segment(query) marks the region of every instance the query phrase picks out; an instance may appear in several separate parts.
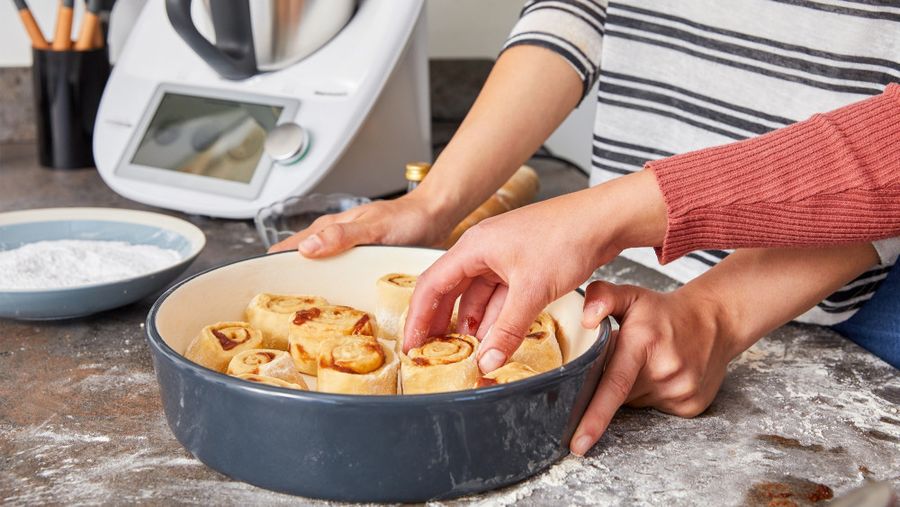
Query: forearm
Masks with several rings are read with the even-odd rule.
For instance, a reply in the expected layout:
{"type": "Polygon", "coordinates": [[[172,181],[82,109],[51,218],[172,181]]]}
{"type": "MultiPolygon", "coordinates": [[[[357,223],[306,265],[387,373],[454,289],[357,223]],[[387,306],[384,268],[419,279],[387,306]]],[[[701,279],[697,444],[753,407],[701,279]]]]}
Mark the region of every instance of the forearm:
{"type": "Polygon", "coordinates": [[[767,333],[795,318],[878,262],[878,256],[871,244],[866,243],[811,249],[785,248],[737,250],[715,267],[678,290],[686,297],[693,298],[714,309],[715,320],[732,342],[730,355],[735,356],[750,346],[767,333]]]}
{"type": "Polygon", "coordinates": [[[661,263],[669,262],[692,250],[718,248],[801,246],[856,243],[900,235],[900,85],[892,84],[881,94],[752,139],[692,152],[647,163],[656,173],[668,210],[668,228],[659,252],[661,263]]]}
{"type": "Polygon", "coordinates": [[[573,109],[581,96],[582,83],[579,77],[562,57],[552,51],[536,46],[517,46],[505,51],[497,61],[476,101],[458,130],[436,161],[428,176],[414,193],[430,203],[439,215],[453,223],[457,223],[492,194],[533,154],[573,109]]]}

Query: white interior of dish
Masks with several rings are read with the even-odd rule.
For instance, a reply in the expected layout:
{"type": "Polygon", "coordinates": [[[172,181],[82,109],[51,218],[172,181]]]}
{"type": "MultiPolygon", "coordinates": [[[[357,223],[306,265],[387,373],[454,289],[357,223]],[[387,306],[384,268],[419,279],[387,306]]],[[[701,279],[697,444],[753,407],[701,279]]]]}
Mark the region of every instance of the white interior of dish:
{"type": "MultiPolygon", "coordinates": [[[[441,255],[441,251],[427,249],[395,247],[358,247],[344,254],[324,260],[309,260],[295,253],[281,254],[255,258],[222,267],[194,278],[177,289],[162,303],[156,316],[156,326],[163,340],[177,352],[183,354],[190,342],[204,326],[221,321],[244,320],[243,313],[249,301],[260,292],[315,295],[324,297],[334,304],[346,305],[370,312],[375,310],[375,281],[386,273],[397,272],[417,274],[422,272],[441,255]]],[[[547,308],[559,324],[563,332],[560,341],[565,363],[584,353],[597,340],[597,330],[585,330],[580,324],[582,313],[583,297],[573,291],[553,303],[547,308]]],[[[314,377],[306,377],[314,389],[314,377]]]]}

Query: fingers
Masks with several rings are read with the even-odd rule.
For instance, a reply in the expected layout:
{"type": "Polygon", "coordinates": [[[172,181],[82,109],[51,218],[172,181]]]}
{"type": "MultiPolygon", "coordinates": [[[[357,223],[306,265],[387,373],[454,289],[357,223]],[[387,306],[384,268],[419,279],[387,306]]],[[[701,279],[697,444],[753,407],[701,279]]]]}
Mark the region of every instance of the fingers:
{"type": "MultiPolygon", "coordinates": [[[[403,344],[402,349],[406,354],[411,349],[423,345],[429,336],[443,335],[447,331],[456,299],[468,286],[471,280],[465,279],[454,286],[446,286],[443,291],[430,291],[426,303],[415,303],[417,309],[423,304],[428,306],[416,313],[417,322],[411,325],[414,309],[413,299],[411,301],[403,334],[403,344]]],[[[421,277],[416,285],[413,296],[414,299],[421,281],[421,277]]]]}
{"type": "Polygon", "coordinates": [[[497,284],[488,280],[483,277],[478,277],[472,281],[467,290],[463,292],[460,301],[457,327],[457,331],[461,333],[476,336],[484,317],[485,310],[497,286],[497,284]]]}
{"type": "Polygon", "coordinates": [[[591,401],[574,434],[570,448],[574,454],[582,456],[593,446],[605,431],[617,410],[628,398],[637,377],[646,360],[646,351],[638,342],[632,341],[620,333],[617,345],[609,364],[591,401]]]}
{"type": "Polygon", "coordinates": [[[311,258],[317,258],[335,255],[351,248],[356,245],[373,242],[377,234],[375,224],[352,221],[341,223],[333,223],[324,227],[319,231],[303,239],[298,245],[299,251],[305,256],[311,258]]]}
{"type": "Polygon", "coordinates": [[[510,285],[501,309],[496,321],[491,325],[479,349],[478,361],[481,372],[488,373],[504,365],[510,356],[517,350],[535,317],[544,308],[544,302],[535,297],[531,291],[522,290],[522,285],[512,281],[510,285]]]}
{"type": "Polygon", "coordinates": [[[472,279],[464,279],[451,291],[442,298],[433,316],[429,329],[429,336],[443,335],[447,333],[454,308],[458,297],[470,287],[472,279]]]}
{"type": "Polygon", "coordinates": [[[274,245],[269,249],[269,253],[297,249],[302,255],[312,258],[324,257],[334,255],[360,244],[374,242],[379,235],[381,224],[375,223],[362,223],[358,220],[366,214],[367,206],[362,206],[342,213],[322,216],[315,220],[309,227],[274,245]]]}
{"type": "Polygon", "coordinates": [[[319,231],[324,227],[335,221],[335,215],[327,215],[317,219],[305,229],[294,234],[269,248],[268,253],[273,253],[298,249],[298,245],[305,239],[319,231]]]}
{"type": "Polygon", "coordinates": [[[433,321],[439,309],[446,308],[447,300],[454,302],[459,295],[478,274],[477,270],[484,265],[476,257],[455,247],[442,256],[419,276],[410,303],[404,333],[404,351],[423,345],[429,336],[433,321]],[[466,281],[465,285],[460,285],[462,281],[466,281]]]}
{"type": "Polygon", "coordinates": [[[621,322],[628,309],[638,297],[639,289],[628,285],[616,285],[597,280],[591,283],[586,289],[582,322],[582,326],[588,329],[595,329],[605,317],[611,315],[621,322]]]}
{"type": "Polygon", "coordinates": [[[485,308],[481,323],[475,336],[479,341],[483,341],[497,319],[505,301],[508,293],[508,287],[500,283],[496,288],[485,308]]]}

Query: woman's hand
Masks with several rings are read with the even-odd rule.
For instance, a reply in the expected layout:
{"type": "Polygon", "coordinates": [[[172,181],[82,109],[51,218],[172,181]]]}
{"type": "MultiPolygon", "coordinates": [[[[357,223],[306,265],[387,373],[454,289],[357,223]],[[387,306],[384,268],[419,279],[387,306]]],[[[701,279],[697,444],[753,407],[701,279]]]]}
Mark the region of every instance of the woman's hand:
{"type": "Polygon", "coordinates": [[[582,325],[589,330],[597,327],[606,316],[612,315],[620,324],[614,350],[597,390],[572,439],[571,450],[578,455],[584,455],[603,433],[619,407],[624,404],[636,407],[652,407],[664,412],[684,417],[692,417],[700,414],[711,404],[724,378],[728,362],[743,349],[736,346],[722,304],[715,299],[685,288],[669,293],[660,293],[633,286],[618,286],[596,280],[587,287],[582,325]]]}
{"type": "Polygon", "coordinates": [[[448,215],[439,211],[433,202],[414,192],[394,200],[373,202],[338,214],[322,216],[305,229],[271,247],[268,252],[276,252],[297,249],[306,257],[314,258],[331,256],[361,244],[415,245],[430,246],[436,245],[446,238],[455,224],[440,218],[448,215]]]}
{"type": "Polygon", "coordinates": [[[616,344],[597,390],[572,439],[572,453],[583,455],[600,438],[620,405],[652,408],[688,418],[702,413],[712,402],[723,380],[728,362],[772,330],[798,316],[878,262],[878,257],[871,244],[851,244],[817,249],[745,249],[733,253],[715,267],[674,292],[663,294],[631,286],[616,286],[603,282],[594,282],[587,289],[582,325],[592,330],[609,314],[621,323],[616,344]]]}
{"type": "Polygon", "coordinates": [[[502,366],[518,347],[533,319],[548,304],[582,284],[596,268],[612,259],[625,247],[656,244],[665,232],[665,208],[652,172],[639,172],[603,185],[521,208],[482,222],[465,233],[456,245],[420,276],[411,302],[405,330],[405,350],[421,345],[427,337],[446,329],[457,297],[461,296],[458,319],[460,332],[472,334],[483,340],[478,357],[480,368],[486,373],[502,366]]]}

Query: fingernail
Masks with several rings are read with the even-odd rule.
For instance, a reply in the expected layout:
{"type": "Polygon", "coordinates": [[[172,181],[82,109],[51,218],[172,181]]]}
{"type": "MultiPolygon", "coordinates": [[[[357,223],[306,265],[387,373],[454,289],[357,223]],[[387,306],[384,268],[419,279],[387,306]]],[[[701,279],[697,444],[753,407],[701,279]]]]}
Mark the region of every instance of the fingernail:
{"type": "Polygon", "coordinates": [[[490,349],[481,358],[479,362],[479,366],[483,373],[488,373],[502,366],[506,360],[506,355],[498,349],[490,349]]]}
{"type": "Polygon", "coordinates": [[[572,446],[572,451],[575,455],[583,457],[590,448],[592,443],[592,438],[588,435],[583,435],[578,437],[577,437],[575,441],[572,446]]]}
{"type": "Polygon", "coordinates": [[[600,321],[606,316],[606,305],[602,302],[598,302],[594,305],[585,309],[582,319],[582,326],[587,329],[592,329],[599,325],[600,321]]]}
{"type": "Polygon", "coordinates": [[[305,255],[313,254],[322,248],[323,244],[318,236],[314,234],[303,241],[299,244],[299,248],[301,252],[305,255]]]}

